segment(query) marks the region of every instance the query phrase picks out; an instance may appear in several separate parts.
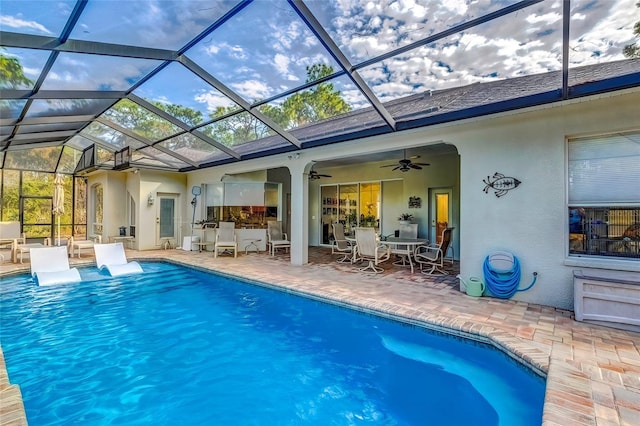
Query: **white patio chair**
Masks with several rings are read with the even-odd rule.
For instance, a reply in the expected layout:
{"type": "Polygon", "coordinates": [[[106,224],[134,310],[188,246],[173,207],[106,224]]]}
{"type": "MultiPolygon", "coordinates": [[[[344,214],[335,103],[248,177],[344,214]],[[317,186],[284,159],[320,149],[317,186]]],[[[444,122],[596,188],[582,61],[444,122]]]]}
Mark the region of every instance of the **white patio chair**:
{"type": "Polygon", "coordinates": [[[106,269],[111,276],[118,276],[145,272],[144,271],[137,261],[128,262],[126,256],[122,242],[116,242],[118,243],[95,244],[93,247],[96,259],[96,264],[99,269],[106,269]]]}
{"type": "Polygon", "coordinates": [[[359,268],[360,271],[365,272],[369,270],[375,273],[381,273],[385,270],[377,265],[389,259],[391,254],[389,246],[379,242],[377,239],[374,228],[356,228],[355,232],[356,242],[356,260],[367,261],[368,265],[365,267],[359,268]]]}
{"type": "Polygon", "coordinates": [[[432,244],[424,246],[418,246],[414,254],[414,258],[420,265],[421,273],[431,275],[437,272],[443,275],[448,275],[448,272],[443,269],[444,265],[444,259],[451,241],[452,235],[453,227],[443,229],[441,242],[437,244],[432,244]],[[423,269],[426,267],[430,269],[427,270],[423,269]]]}
{"type": "Polygon", "coordinates": [[[30,259],[31,275],[39,286],[43,286],[76,282],[83,281],[77,268],[70,268],[69,263],[67,248],[66,246],[57,246],[55,247],[30,248],[30,259]]]}
{"type": "Polygon", "coordinates": [[[237,257],[238,248],[237,239],[235,232],[235,222],[219,222],[219,224],[215,240],[214,249],[214,258],[217,258],[220,250],[223,252],[229,252],[233,251],[234,257],[237,257]]]}
{"type": "Polygon", "coordinates": [[[353,251],[354,247],[350,241],[346,240],[344,233],[344,225],[341,223],[333,223],[332,226],[334,239],[331,244],[332,254],[338,254],[343,256],[336,261],[338,262],[352,262],[353,255],[353,251]]]}
{"type": "Polygon", "coordinates": [[[275,256],[275,251],[278,249],[285,249],[286,253],[290,248],[290,242],[288,239],[287,234],[283,232],[282,227],[282,221],[269,221],[267,228],[267,245],[271,256],[275,256]]]}

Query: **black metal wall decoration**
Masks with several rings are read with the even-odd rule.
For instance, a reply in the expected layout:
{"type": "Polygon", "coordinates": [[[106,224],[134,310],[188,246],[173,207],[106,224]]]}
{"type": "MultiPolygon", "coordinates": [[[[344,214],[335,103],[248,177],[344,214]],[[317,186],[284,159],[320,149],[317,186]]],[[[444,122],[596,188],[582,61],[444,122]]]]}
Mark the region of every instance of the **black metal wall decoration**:
{"type": "Polygon", "coordinates": [[[421,208],[421,198],[416,196],[411,196],[409,197],[408,206],[410,208],[421,208]]]}
{"type": "Polygon", "coordinates": [[[496,197],[500,197],[504,195],[509,191],[518,187],[522,182],[515,178],[511,177],[507,177],[500,173],[496,172],[492,177],[488,176],[483,181],[486,185],[483,190],[486,193],[488,193],[490,189],[494,189],[496,197]]]}

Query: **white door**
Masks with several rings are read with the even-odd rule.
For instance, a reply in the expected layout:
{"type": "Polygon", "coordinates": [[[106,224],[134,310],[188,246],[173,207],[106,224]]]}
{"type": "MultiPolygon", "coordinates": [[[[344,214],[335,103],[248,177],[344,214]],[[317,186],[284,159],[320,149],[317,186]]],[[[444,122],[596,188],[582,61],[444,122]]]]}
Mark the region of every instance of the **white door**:
{"type": "Polygon", "coordinates": [[[431,189],[430,204],[430,208],[431,228],[429,238],[430,242],[435,243],[441,243],[442,231],[451,225],[452,215],[452,189],[442,188],[444,189],[431,189]]]}
{"type": "Polygon", "coordinates": [[[169,239],[175,244],[178,240],[178,228],[179,222],[177,219],[177,204],[178,194],[158,194],[157,211],[157,238],[156,245],[160,246],[169,239]]]}

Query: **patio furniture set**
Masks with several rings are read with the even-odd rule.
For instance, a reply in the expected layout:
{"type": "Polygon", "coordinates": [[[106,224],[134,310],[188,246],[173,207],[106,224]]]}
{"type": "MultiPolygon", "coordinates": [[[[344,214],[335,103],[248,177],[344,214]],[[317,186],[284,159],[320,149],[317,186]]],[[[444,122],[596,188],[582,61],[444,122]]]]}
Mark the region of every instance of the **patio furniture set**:
{"type": "Polygon", "coordinates": [[[397,256],[394,265],[409,266],[412,274],[414,270],[414,263],[419,265],[421,273],[430,275],[438,273],[444,275],[448,274],[444,269],[444,261],[450,246],[453,228],[447,228],[442,231],[440,242],[431,244],[427,239],[417,238],[417,227],[412,227],[405,233],[401,231],[398,237],[393,236],[382,238],[377,235],[374,228],[356,228],[354,237],[345,236],[343,225],[339,223],[333,223],[334,239],[332,246],[332,253],[341,255],[337,262],[348,262],[352,263],[366,262],[365,266],[358,268],[363,272],[381,273],[385,270],[378,265],[391,259],[392,255],[397,256]]]}

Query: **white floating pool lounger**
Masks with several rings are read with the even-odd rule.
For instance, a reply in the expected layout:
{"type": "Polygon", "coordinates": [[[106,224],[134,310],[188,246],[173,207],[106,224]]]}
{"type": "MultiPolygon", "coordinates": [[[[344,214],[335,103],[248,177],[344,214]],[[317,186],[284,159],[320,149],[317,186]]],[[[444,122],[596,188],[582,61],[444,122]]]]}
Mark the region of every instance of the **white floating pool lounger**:
{"type": "Polygon", "coordinates": [[[54,247],[30,248],[30,255],[31,273],[38,285],[43,286],[83,281],[77,268],[70,268],[69,265],[67,246],[57,246],[54,247]]]}
{"type": "Polygon", "coordinates": [[[94,249],[97,267],[101,269],[105,268],[109,272],[111,276],[116,276],[140,273],[144,272],[138,262],[134,261],[128,262],[125,254],[123,244],[120,242],[115,243],[95,244],[94,249]]]}

